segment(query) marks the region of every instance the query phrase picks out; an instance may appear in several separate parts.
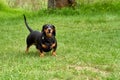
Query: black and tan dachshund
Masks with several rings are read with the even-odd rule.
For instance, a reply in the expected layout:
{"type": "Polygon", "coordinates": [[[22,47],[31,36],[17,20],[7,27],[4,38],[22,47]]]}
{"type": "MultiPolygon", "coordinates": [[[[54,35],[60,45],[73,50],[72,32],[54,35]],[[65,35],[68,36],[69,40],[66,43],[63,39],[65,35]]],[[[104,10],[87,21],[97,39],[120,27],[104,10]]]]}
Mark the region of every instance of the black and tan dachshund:
{"type": "Polygon", "coordinates": [[[56,37],[55,39],[56,33],[55,26],[50,24],[47,24],[43,25],[42,31],[40,32],[35,30],[35,31],[30,28],[26,20],[25,14],[24,17],[25,24],[27,28],[30,32],[30,33],[27,38],[26,41],[27,45],[26,52],[28,52],[29,48],[31,45],[35,45],[38,50],[40,53],[40,57],[43,57],[44,56],[44,52],[48,52],[52,50],[52,55],[55,56],[56,56],[57,42],[56,37]]]}

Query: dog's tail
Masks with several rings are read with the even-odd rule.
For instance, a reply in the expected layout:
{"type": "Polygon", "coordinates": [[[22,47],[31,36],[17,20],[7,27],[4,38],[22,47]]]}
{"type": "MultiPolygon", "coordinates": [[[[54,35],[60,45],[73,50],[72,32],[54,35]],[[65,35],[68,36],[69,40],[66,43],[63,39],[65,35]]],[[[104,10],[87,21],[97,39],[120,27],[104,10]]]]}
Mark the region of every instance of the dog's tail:
{"type": "Polygon", "coordinates": [[[26,16],[24,15],[23,14],[24,18],[25,24],[28,30],[31,32],[33,31],[29,26],[26,20],[26,16]]]}

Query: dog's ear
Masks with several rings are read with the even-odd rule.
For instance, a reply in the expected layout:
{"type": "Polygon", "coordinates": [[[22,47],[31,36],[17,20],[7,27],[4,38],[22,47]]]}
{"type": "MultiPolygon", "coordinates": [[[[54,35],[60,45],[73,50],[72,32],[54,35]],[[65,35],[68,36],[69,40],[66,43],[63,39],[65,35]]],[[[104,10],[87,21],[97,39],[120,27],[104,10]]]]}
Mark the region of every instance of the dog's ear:
{"type": "Polygon", "coordinates": [[[46,25],[47,24],[43,25],[42,30],[41,32],[45,32],[44,31],[46,25]]]}
{"type": "Polygon", "coordinates": [[[56,30],[54,25],[52,25],[53,27],[53,35],[56,36],[56,30]]]}

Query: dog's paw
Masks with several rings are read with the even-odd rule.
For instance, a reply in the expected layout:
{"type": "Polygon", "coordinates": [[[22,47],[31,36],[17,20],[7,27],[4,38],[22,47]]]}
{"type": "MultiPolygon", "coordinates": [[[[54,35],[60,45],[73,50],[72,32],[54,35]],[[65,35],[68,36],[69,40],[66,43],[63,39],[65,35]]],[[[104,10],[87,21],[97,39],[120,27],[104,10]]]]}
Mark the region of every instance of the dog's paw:
{"type": "Polygon", "coordinates": [[[40,57],[44,57],[44,53],[42,53],[41,52],[40,57]]]}
{"type": "Polygon", "coordinates": [[[52,52],[52,56],[57,56],[56,53],[57,52],[52,52]]]}

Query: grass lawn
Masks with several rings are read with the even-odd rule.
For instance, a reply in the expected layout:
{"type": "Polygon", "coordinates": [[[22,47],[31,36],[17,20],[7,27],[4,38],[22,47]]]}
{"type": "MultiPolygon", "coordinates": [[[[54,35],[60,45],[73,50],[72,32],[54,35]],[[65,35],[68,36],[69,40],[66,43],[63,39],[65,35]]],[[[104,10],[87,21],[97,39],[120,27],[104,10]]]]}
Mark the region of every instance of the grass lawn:
{"type": "Polygon", "coordinates": [[[12,16],[7,19],[6,17],[1,16],[0,23],[0,80],[119,80],[120,78],[120,24],[120,15],[116,14],[108,13],[103,13],[105,14],[87,15],[80,15],[74,16],[76,15],[64,16],[57,15],[45,16],[39,16],[31,17],[27,15],[27,20],[32,29],[37,30],[41,30],[43,24],[48,23],[54,24],[56,26],[57,34],[56,39],[57,37],[58,44],[57,53],[57,57],[53,57],[50,53],[46,53],[45,57],[41,58],[40,58],[38,53],[34,46],[31,47],[29,53],[27,54],[25,53],[26,43],[26,38],[29,33],[29,32],[25,26],[23,19],[22,14],[17,17],[11,17],[15,14],[9,14],[12,16]]]}

